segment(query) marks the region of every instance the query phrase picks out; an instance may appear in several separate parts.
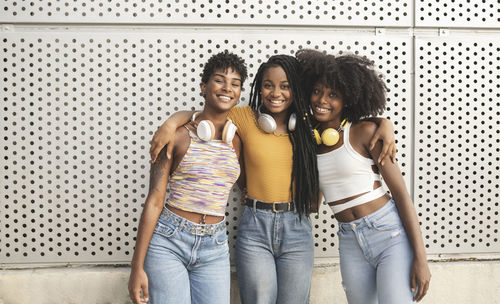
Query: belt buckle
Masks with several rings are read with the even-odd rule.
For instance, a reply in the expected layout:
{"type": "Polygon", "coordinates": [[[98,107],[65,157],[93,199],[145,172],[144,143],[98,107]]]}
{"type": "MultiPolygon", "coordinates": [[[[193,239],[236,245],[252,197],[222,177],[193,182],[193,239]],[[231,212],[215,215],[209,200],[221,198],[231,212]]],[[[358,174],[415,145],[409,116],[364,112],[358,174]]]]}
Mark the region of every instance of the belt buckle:
{"type": "MultiPolygon", "coordinates": [[[[278,202],[273,202],[272,204],[272,208],[273,212],[277,213],[279,212],[283,212],[286,210],[276,210],[276,204],[280,203],[278,202]]],[[[286,211],[290,211],[290,202],[287,202],[288,207],[286,211]]]]}

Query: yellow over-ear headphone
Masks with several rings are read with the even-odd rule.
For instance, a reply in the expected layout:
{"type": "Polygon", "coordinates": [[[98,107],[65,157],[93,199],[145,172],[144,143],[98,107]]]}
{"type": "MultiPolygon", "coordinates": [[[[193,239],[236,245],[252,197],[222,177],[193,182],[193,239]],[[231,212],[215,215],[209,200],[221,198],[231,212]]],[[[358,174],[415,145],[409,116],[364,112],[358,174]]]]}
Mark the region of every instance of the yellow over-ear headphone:
{"type": "Polygon", "coordinates": [[[344,119],[340,125],[340,127],[336,130],[333,128],[328,128],[323,131],[320,136],[319,132],[316,128],[313,130],[313,134],[316,141],[317,145],[323,144],[327,146],[332,146],[338,143],[340,137],[339,133],[343,131],[344,128],[347,123],[347,119],[344,119]]]}

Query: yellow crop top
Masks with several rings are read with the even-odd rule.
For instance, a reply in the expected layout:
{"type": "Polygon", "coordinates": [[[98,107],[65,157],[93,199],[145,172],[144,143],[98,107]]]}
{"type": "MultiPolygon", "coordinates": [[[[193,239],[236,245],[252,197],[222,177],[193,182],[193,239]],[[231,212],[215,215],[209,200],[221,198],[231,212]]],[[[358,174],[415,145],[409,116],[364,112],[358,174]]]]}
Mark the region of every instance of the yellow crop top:
{"type": "Polygon", "coordinates": [[[290,187],[293,158],[292,146],[287,134],[268,134],[259,129],[254,112],[249,106],[241,106],[232,108],[229,114],[229,118],[234,122],[238,129],[237,131],[243,143],[244,150],[244,161],[246,176],[248,196],[255,199],[266,202],[286,202],[291,201],[290,187]]]}

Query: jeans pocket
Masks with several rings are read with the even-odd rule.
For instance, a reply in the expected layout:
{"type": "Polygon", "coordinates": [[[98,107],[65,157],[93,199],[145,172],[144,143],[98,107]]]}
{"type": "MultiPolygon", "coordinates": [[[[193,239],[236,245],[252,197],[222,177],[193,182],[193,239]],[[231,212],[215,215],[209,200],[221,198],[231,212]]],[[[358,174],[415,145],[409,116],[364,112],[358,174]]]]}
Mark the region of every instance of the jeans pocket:
{"type": "Polygon", "coordinates": [[[169,238],[171,237],[176,233],[177,229],[168,225],[166,225],[158,221],[154,231],[154,232],[167,238],[169,238]]]}
{"type": "Polygon", "coordinates": [[[303,220],[305,220],[306,225],[309,229],[310,230],[312,231],[312,220],[310,216],[304,216],[303,220]]]}
{"type": "Polygon", "coordinates": [[[392,212],[388,213],[381,217],[375,220],[371,221],[371,225],[375,230],[382,231],[388,231],[396,229],[399,229],[402,224],[398,214],[396,210],[392,212]]]}
{"type": "Polygon", "coordinates": [[[342,229],[338,229],[337,231],[337,235],[339,238],[344,236],[344,231],[342,229]]]}
{"type": "Polygon", "coordinates": [[[244,205],[243,210],[239,217],[239,221],[238,228],[239,230],[239,227],[243,227],[251,218],[255,216],[252,209],[249,207],[244,205]]]}
{"type": "Polygon", "coordinates": [[[294,223],[294,227],[296,231],[304,231],[312,232],[312,221],[310,217],[311,216],[301,215],[299,213],[295,213],[294,215],[295,217],[294,223]]]}
{"type": "Polygon", "coordinates": [[[219,245],[223,245],[228,243],[228,236],[225,230],[221,232],[213,237],[216,244],[219,245]]]}

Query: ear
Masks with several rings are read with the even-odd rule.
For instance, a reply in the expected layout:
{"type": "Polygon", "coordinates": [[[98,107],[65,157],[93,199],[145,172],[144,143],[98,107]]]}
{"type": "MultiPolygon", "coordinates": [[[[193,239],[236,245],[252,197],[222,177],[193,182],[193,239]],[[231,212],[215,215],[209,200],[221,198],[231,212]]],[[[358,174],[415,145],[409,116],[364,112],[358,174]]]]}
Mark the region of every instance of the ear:
{"type": "Polygon", "coordinates": [[[202,96],[205,96],[206,94],[206,84],[202,82],[201,81],[200,86],[202,96]]]}

